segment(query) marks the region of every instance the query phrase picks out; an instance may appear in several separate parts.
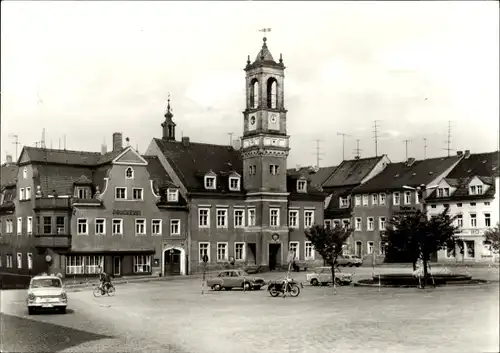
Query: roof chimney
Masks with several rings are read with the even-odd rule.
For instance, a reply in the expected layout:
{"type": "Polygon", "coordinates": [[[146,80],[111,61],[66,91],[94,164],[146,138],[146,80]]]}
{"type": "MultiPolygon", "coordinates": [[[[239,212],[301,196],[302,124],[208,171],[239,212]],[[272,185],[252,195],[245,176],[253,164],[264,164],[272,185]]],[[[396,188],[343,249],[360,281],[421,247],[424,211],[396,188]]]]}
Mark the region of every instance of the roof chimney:
{"type": "Polygon", "coordinates": [[[190,141],[189,137],[182,137],[182,144],[187,147],[188,146],[189,146],[190,141]]]}
{"type": "Polygon", "coordinates": [[[122,133],[115,132],[114,134],[113,132],[113,151],[117,151],[122,149],[123,147],[122,133]]]}
{"type": "Polygon", "coordinates": [[[463,155],[463,151],[457,151],[457,156],[462,156],[463,155]]]}
{"type": "Polygon", "coordinates": [[[470,150],[465,150],[464,153],[464,158],[467,159],[470,157],[470,150]]]}
{"type": "Polygon", "coordinates": [[[12,155],[8,154],[6,156],[6,163],[8,164],[12,164],[13,162],[12,155]]]}
{"type": "Polygon", "coordinates": [[[409,157],[407,161],[407,166],[409,167],[413,165],[415,161],[415,158],[409,157]]]}

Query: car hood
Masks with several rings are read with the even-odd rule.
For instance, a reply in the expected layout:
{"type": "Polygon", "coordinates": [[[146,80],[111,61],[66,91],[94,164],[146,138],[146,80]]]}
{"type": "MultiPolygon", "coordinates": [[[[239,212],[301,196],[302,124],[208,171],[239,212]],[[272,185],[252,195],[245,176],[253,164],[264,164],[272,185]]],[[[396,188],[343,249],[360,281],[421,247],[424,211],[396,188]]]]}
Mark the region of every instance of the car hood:
{"type": "Polygon", "coordinates": [[[64,291],[64,289],[60,288],[50,288],[44,287],[42,288],[33,288],[29,289],[28,293],[31,293],[37,296],[41,296],[58,295],[62,294],[64,291]]]}

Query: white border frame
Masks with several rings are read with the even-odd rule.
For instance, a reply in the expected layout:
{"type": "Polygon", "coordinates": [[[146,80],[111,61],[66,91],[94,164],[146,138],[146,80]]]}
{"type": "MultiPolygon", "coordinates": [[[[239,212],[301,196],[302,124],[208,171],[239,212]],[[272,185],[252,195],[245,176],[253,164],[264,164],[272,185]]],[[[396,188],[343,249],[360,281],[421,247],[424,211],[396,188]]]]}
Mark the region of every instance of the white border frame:
{"type": "Polygon", "coordinates": [[[163,233],[163,224],[162,219],[152,219],[151,222],[151,235],[156,236],[161,236],[163,233]],[[159,221],[159,233],[154,233],[154,223],[155,221],[159,221]]]}
{"type": "Polygon", "coordinates": [[[312,227],[315,223],[315,211],[311,210],[304,210],[304,216],[303,214],[304,220],[304,229],[308,229],[312,227]],[[307,217],[306,218],[306,213],[308,213],[310,212],[312,216],[311,217],[311,225],[309,226],[306,225],[306,221],[307,217]]]}
{"type": "Polygon", "coordinates": [[[252,227],[256,225],[256,208],[254,207],[249,207],[251,208],[247,208],[247,225],[248,227],[252,227]],[[253,214],[253,222],[250,221],[250,216],[252,212],[253,214]]]}
{"type": "Polygon", "coordinates": [[[269,210],[269,225],[270,227],[274,227],[276,228],[280,227],[280,213],[281,209],[276,207],[270,207],[269,210]],[[273,225],[271,221],[272,221],[272,211],[277,211],[277,216],[276,223],[278,224],[274,225],[273,225]]]}
{"type": "Polygon", "coordinates": [[[240,191],[241,189],[241,177],[237,176],[231,176],[233,177],[229,177],[229,182],[228,180],[229,185],[228,186],[230,191],[240,191]],[[231,180],[237,180],[237,188],[231,187],[231,180]]]}
{"type": "Polygon", "coordinates": [[[376,230],[375,225],[375,218],[374,216],[371,216],[367,217],[367,231],[374,231],[376,230]],[[373,227],[371,230],[369,227],[370,221],[370,217],[372,220],[373,227]]]}
{"type": "Polygon", "coordinates": [[[95,218],[94,227],[94,234],[97,235],[106,235],[106,218],[95,218]],[[104,232],[102,233],[97,233],[97,221],[99,220],[103,220],[103,228],[104,232]]]}
{"type": "Polygon", "coordinates": [[[289,241],[288,244],[287,254],[290,254],[291,252],[290,245],[292,244],[296,244],[297,246],[295,253],[294,259],[292,260],[296,261],[300,261],[300,242],[298,241],[289,241]]]}
{"type": "Polygon", "coordinates": [[[298,229],[300,228],[300,211],[298,210],[288,210],[288,226],[289,228],[298,229]],[[292,226],[290,222],[292,213],[296,214],[296,225],[294,226],[292,226]]]}
{"type": "Polygon", "coordinates": [[[227,262],[229,258],[229,249],[228,242],[217,242],[216,255],[216,262],[219,263],[223,262],[227,262]],[[225,245],[225,258],[223,259],[219,259],[218,253],[219,245],[220,245],[223,244],[225,245]]]}
{"type": "Polygon", "coordinates": [[[182,234],[181,227],[181,220],[179,219],[171,219],[169,223],[170,224],[170,228],[169,230],[170,236],[180,236],[182,234]],[[175,222],[173,221],[178,221],[178,233],[173,233],[172,230],[172,222],[175,222]]]}
{"type": "Polygon", "coordinates": [[[198,210],[198,228],[210,228],[210,224],[211,224],[210,220],[211,214],[211,209],[207,207],[199,207],[198,210]],[[205,225],[201,225],[200,222],[201,211],[207,211],[207,224],[205,225]]]}
{"type": "Polygon", "coordinates": [[[387,194],[385,193],[379,193],[379,206],[385,206],[387,203],[387,194]],[[382,201],[383,199],[383,203],[382,201]]]}
{"type": "Polygon", "coordinates": [[[137,187],[133,187],[132,190],[132,200],[135,201],[144,201],[144,188],[137,187]],[[141,190],[141,198],[139,199],[134,198],[134,191],[136,190],[141,190]]]}
{"type": "Polygon", "coordinates": [[[16,226],[16,235],[22,235],[22,228],[23,218],[21,217],[17,217],[16,226]]]}
{"type": "Polygon", "coordinates": [[[89,223],[88,218],[83,218],[77,218],[76,231],[77,235],[89,235],[89,223]],[[81,220],[85,220],[86,230],[86,232],[84,233],[80,233],[79,230],[79,221],[81,220]]]}
{"type": "Polygon", "coordinates": [[[179,198],[179,190],[177,189],[172,188],[168,188],[167,191],[167,202],[178,202],[179,198]],[[175,198],[172,200],[170,200],[170,196],[171,192],[173,196],[175,193],[175,198]]]}
{"type": "Polygon", "coordinates": [[[245,217],[246,219],[245,209],[243,208],[233,208],[233,224],[234,228],[245,228],[245,217]],[[240,225],[236,225],[236,212],[242,212],[242,224],[240,225]]]}
{"type": "Polygon", "coordinates": [[[217,176],[215,175],[209,174],[204,176],[204,188],[208,190],[216,190],[217,188],[217,176]],[[207,180],[210,178],[214,178],[213,187],[208,187],[207,184],[207,180]]]}
{"type": "Polygon", "coordinates": [[[362,218],[360,217],[355,217],[354,222],[354,231],[362,231],[362,218]],[[357,223],[358,219],[360,222],[360,227],[358,230],[357,226],[357,223]]]}
{"type": "Polygon", "coordinates": [[[121,186],[119,187],[115,187],[114,198],[115,201],[124,201],[128,200],[127,193],[128,195],[128,188],[126,187],[121,186]],[[121,198],[117,198],[117,190],[120,189],[125,189],[125,194],[123,199],[121,198]]]}
{"type": "Polygon", "coordinates": [[[311,241],[305,241],[304,244],[304,258],[306,261],[309,260],[315,260],[315,250],[313,245],[311,241]],[[310,244],[311,248],[311,256],[307,256],[307,245],[310,244]]]}
{"type": "Polygon", "coordinates": [[[203,263],[203,260],[201,254],[201,245],[208,245],[207,250],[208,262],[211,262],[211,246],[210,242],[198,242],[198,259],[199,263],[203,263]]]}
{"type": "Polygon", "coordinates": [[[245,262],[246,260],[246,242],[234,242],[233,247],[233,254],[235,261],[240,262],[245,262]],[[236,256],[236,246],[237,244],[241,244],[243,245],[242,252],[242,259],[237,259],[236,256]]]}
{"type": "Polygon", "coordinates": [[[135,176],[135,170],[130,166],[128,166],[125,170],[125,179],[128,180],[133,180],[135,176]],[[130,177],[127,176],[128,169],[129,170],[133,171],[132,172],[132,176],[130,177]]]}
{"type": "Polygon", "coordinates": [[[123,225],[124,223],[123,218],[112,218],[112,222],[111,233],[113,235],[123,235],[124,229],[123,225]],[[115,220],[121,221],[120,222],[120,233],[114,233],[113,228],[113,224],[115,220]]]}
{"type": "Polygon", "coordinates": [[[22,259],[23,261],[22,253],[18,252],[16,255],[16,269],[20,269],[24,268],[22,266],[22,259]]]}
{"type": "Polygon", "coordinates": [[[221,229],[227,229],[228,227],[229,220],[228,213],[228,208],[216,208],[216,228],[221,229]],[[218,224],[219,212],[220,211],[224,212],[224,216],[225,224],[224,226],[221,226],[218,224]]]}
{"type": "Polygon", "coordinates": [[[135,218],[134,221],[134,225],[135,235],[138,236],[143,236],[147,235],[147,222],[146,218],[135,218]],[[141,220],[145,222],[143,222],[144,226],[144,233],[138,233],[137,229],[138,221],[142,221],[141,220]]]}

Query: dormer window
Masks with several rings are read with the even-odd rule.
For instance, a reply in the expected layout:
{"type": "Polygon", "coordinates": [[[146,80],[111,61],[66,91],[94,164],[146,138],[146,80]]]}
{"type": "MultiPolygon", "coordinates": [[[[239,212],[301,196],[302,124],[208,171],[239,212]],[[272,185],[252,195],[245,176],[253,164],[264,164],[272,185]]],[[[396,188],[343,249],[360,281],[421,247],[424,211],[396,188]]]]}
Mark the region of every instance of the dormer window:
{"type": "Polygon", "coordinates": [[[450,195],[450,189],[448,188],[438,188],[438,197],[449,197],[450,195]]]}
{"type": "Polygon", "coordinates": [[[297,183],[297,191],[300,192],[306,192],[307,188],[307,181],[305,180],[298,180],[297,183]]]}
{"type": "Polygon", "coordinates": [[[167,201],[170,202],[177,202],[178,200],[178,190],[176,189],[168,189],[167,192],[167,201]]]}
{"type": "Polygon", "coordinates": [[[471,185],[469,189],[469,194],[472,195],[481,195],[483,192],[482,185],[471,185]]]}
{"type": "Polygon", "coordinates": [[[23,179],[27,179],[28,175],[27,167],[24,167],[23,172],[23,179]]]}
{"type": "Polygon", "coordinates": [[[126,170],[125,175],[126,179],[134,179],[134,171],[132,167],[128,167],[126,170]]]}
{"type": "Polygon", "coordinates": [[[89,188],[85,187],[77,187],[75,191],[75,194],[76,198],[81,199],[86,199],[90,198],[90,192],[89,188]]]}
{"type": "Polygon", "coordinates": [[[238,177],[230,177],[229,180],[229,189],[232,191],[239,191],[240,189],[240,178],[238,177]]]}
{"type": "Polygon", "coordinates": [[[349,207],[349,203],[348,196],[342,196],[339,198],[339,202],[340,208],[345,208],[349,207]]]}
{"type": "Polygon", "coordinates": [[[216,177],[214,176],[205,176],[204,180],[204,184],[206,189],[216,189],[216,177]]]}

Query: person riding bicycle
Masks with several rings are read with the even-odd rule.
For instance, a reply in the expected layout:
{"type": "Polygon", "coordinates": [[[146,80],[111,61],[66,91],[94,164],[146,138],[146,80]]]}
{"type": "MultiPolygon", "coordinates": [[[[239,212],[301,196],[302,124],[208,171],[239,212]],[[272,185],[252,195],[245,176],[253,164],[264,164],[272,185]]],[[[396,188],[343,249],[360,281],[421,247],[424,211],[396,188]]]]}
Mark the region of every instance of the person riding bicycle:
{"type": "Polygon", "coordinates": [[[109,275],[104,271],[103,270],[100,274],[100,278],[101,286],[103,292],[103,294],[105,290],[108,291],[111,285],[111,279],[109,275]]]}

